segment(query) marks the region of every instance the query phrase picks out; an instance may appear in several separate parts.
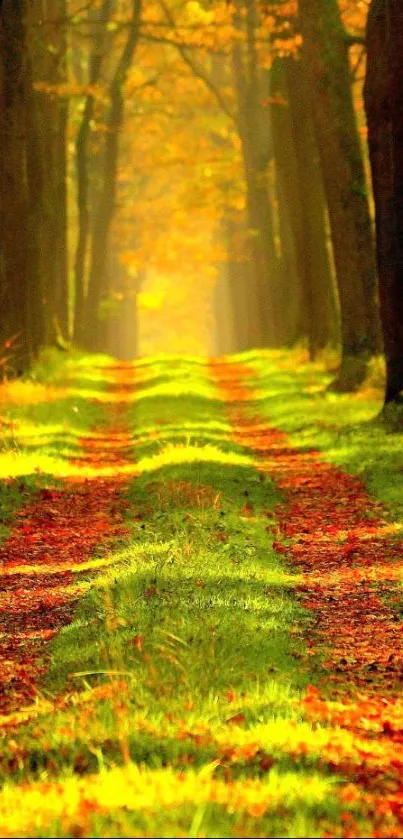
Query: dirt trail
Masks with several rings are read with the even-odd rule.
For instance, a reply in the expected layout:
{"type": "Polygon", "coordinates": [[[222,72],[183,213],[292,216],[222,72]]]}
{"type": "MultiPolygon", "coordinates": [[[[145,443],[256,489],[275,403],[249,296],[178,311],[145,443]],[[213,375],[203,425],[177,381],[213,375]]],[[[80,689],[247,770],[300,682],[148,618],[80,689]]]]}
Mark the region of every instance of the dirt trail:
{"type": "Polygon", "coordinates": [[[104,549],[125,535],[122,494],[127,477],[119,473],[119,468],[129,463],[130,440],[124,417],[125,395],[134,388],[134,369],[131,365],[121,364],[107,369],[115,377],[111,385],[115,398],[107,408],[108,424],[92,431],[80,440],[80,452],[72,462],[76,465],[96,467],[115,466],[117,471],[114,477],[84,477],[64,478],[62,487],[40,490],[38,499],[16,515],[17,521],[0,550],[0,714],[6,714],[32,702],[37,694],[38,680],[46,669],[46,643],[59,629],[70,621],[76,597],[72,583],[80,578],[80,565],[88,573],[85,563],[100,545],[104,549]]]}
{"type": "MultiPolygon", "coordinates": [[[[252,413],[247,400],[253,398],[254,371],[245,365],[212,363],[210,371],[226,402],[235,440],[258,455],[262,471],[270,475],[284,494],[284,500],[277,510],[279,530],[272,546],[286,557],[303,576],[303,583],[297,587],[304,606],[312,612],[312,623],[306,641],[310,653],[323,655],[324,674],[319,683],[320,690],[310,687],[303,708],[310,718],[342,727],[347,734],[345,750],[330,748],[323,755],[324,762],[348,779],[341,792],[347,805],[359,801],[375,827],[374,836],[403,836],[403,620],[396,608],[402,597],[396,585],[403,572],[403,544],[391,539],[388,524],[382,516],[382,506],[369,496],[360,480],[323,461],[318,451],[301,452],[294,448],[286,434],[268,426],[264,417],[252,413]]],[[[346,812],[343,836],[356,836],[353,816],[346,812]]]]}

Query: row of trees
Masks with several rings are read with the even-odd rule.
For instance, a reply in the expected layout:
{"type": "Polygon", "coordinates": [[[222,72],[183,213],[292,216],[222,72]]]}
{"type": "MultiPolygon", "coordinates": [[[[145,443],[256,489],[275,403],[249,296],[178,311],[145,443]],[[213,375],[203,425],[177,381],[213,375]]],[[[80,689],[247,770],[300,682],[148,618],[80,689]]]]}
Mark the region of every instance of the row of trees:
{"type": "Polygon", "coordinates": [[[401,272],[401,168],[398,163],[401,126],[399,52],[403,29],[398,0],[372,0],[365,45],[365,5],[357,0],[236,0],[211,3],[206,0],[88,0],[47,0],[39,5],[23,0],[2,0],[0,20],[0,344],[5,348],[3,362],[23,370],[43,343],[72,336],[77,345],[134,356],[136,300],[151,307],[158,322],[173,300],[188,317],[215,284],[217,351],[283,345],[306,339],[312,358],[330,342],[341,346],[341,364],[334,387],[351,390],[363,380],[369,358],[385,346],[388,369],[387,401],[398,399],[403,383],[401,272]],[[377,267],[357,104],[365,47],[368,53],[365,97],[376,214],[377,267]],[[153,277],[152,292],[144,292],[146,275],[153,277]],[[377,268],[379,277],[381,324],[379,320],[377,268]]]}

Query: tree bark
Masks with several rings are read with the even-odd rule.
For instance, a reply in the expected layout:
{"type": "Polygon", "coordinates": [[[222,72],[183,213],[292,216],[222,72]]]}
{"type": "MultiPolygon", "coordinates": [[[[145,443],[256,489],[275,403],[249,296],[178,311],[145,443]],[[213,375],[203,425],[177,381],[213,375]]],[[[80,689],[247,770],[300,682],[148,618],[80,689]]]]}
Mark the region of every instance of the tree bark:
{"type": "Polygon", "coordinates": [[[403,381],[403,147],[403,74],[402,69],[403,27],[403,8],[393,0],[373,0],[368,15],[366,39],[367,51],[367,66],[364,90],[364,98],[368,129],[368,140],[375,206],[377,257],[382,324],[386,369],[385,408],[402,403],[403,381]]]}
{"type": "Polygon", "coordinates": [[[251,275],[253,268],[248,261],[245,244],[246,240],[246,231],[243,218],[241,218],[239,212],[229,209],[223,223],[227,251],[226,274],[233,324],[234,345],[237,351],[247,350],[258,346],[260,331],[259,304],[258,297],[253,294],[253,279],[251,275]]]}
{"type": "Polygon", "coordinates": [[[351,83],[344,29],[341,20],[337,0],[299,0],[301,30],[304,40],[304,53],[312,99],[315,101],[314,118],[318,147],[320,152],[329,216],[341,311],[342,356],[340,372],[333,388],[346,391],[355,389],[365,377],[368,359],[380,349],[375,262],[362,156],[351,92],[351,83]]]}
{"type": "Polygon", "coordinates": [[[292,171],[288,180],[289,196],[288,200],[296,244],[301,282],[302,323],[306,332],[310,357],[314,359],[319,351],[331,343],[336,343],[338,335],[337,304],[327,241],[324,188],[318,150],[316,142],[313,121],[312,104],[307,85],[304,64],[290,57],[281,60],[284,68],[284,85],[283,92],[288,102],[296,171],[292,171]]]}
{"type": "MultiPolygon", "coordinates": [[[[55,105],[55,114],[54,176],[54,186],[53,184],[55,223],[54,227],[55,237],[55,273],[54,310],[57,326],[64,338],[68,339],[70,330],[70,309],[68,271],[67,206],[68,202],[67,191],[67,139],[68,117],[68,101],[67,97],[58,96],[55,105]]],[[[67,38],[66,27],[55,24],[53,28],[54,45],[57,58],[54,68],[56,85],[67,81],[67,38]]],[[[65,20],[67,16],[67,0],[54,0],[54,16],[65,20]]]]}
{"type": "Polygon", "coordinates": [[[101,350],[102,327],[98,316],[99,306],[103,296],[107,296],[107,260],[110,229],[115,209],[117,172],[119,151],[119,138],[124,116],[124,106],[123,89],[140,34],[141,11],[142,5],[141,0],[132,0],[132,11],[127,40],[109,89],[110,105],[107,123],[102,179],[102,186],[99,205],[94,221],[92,235],[91,260],[86,308],[86,334],[85,343],[88,349],[101,350]]]}
{"type": "Polygon", "coordinates": [[[36,232],[32,239],[32,247],[37,246],[34,261],[38,266],[44,316],[44,341],[52,343],[62,331],[67,335],[68,288],[67,280],[66,157],[66,102],[58,88],[65,75],[66,46],[65,29],[60,24],[61,17],[65,11],[65,0],[52,0],[46,4],[29,4],[28,11],[29,52],[27,58],[27,65],[30,81],[34,87],[34,95],[27,100],[27,110],[30,126],[27,137],[28,170],[30,190],[30,220],[36,232]]]}
{"type": "Polygon", "coordinates": [[[301,317],[303,306],[302,274],[303,268],[300,245],[303,237],[303,217],[299,200],[299,186],[297,160],[293,134],[291,109],[288,97],[285,58],[276,58],[273,63],[270,74],[271,118],[276,186],[278,204],[279,228],[282,257],[287,279],[284,285],[280,307],[283,324],[283,344],[290,344],[307,334],[307,328],[309,320],[308,313],[301,317]]]}
{"type": "MultiPolygon", "coordinates": [[[[85,296],[86,260],[91,228],[90,223],[89,193],[90,189],[89,158],[89,144],[91,133],[91,121],[93,117],[95,101],[93,94],[90,90],[86,98],[83,114],[76,140],[77,203],[78,215],[78,236],[76,248],[74,271],[75,296],[74,319],[74,341],[79,344],[84,344],[87,330],[85,319],[85,296]]],[[[92,88],[99,80],[105,55],[106,24],[109,20],[114,0],[103,0],[99,15],[100,26],[95,40],[93,53],[90,62],[88,83],[92,88]]]]}
{"type": "Polygon", "coordinates": [[[0,363],[3,376],[18,372],[26,368],[38,351],[43,336],[41,298],[38,283],[38,270],[35,226],[32,225],[30,212],[31,184],[27,152],[29,125],[27,116],[33,93],[30,81],[27,59],[27,39],[26,20],[27,8],[25,0],[4,0],[0,22],[0,132],[1,136],[0,157],[0,240],[1,254],[0,277],[0,308],[2,314],[0,328],[0,363]]]}
{"type": "MultiPolygon", "coordinates": [[[[246,183],[250,261],[250,281],[249,298],[257,300],[259,317],[254,346],[278,346],[279,324],[280,315],[276,305],[281,283],[281,268],[275,245],[273,215],[269,192],[268,165],[272,153],[267,109],[262,107],[263,87],[259,73],[255,39],[257,26],[255,2],[244,3],[246,14],[246,43],[244,51],[239,41],[235,41],[233,48],[233,65],[237,104],[238,131],[241,141],[246,183]]],[[[242,3],[238,2],[238,7],[235,17],[235,24],[240,27],[239,13],[242,3]]]]}

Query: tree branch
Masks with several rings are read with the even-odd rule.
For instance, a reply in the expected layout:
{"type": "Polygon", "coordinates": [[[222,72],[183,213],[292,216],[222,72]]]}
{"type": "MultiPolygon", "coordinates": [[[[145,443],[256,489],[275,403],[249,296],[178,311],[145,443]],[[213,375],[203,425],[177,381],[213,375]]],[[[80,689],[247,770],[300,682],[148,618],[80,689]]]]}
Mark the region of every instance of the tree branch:
{"type": "Polygon", "coordinates": [[[348,48],[357,45],[365,46],[366,41],[365,40],[365,36],[363,35],[356,34],[345,31],[343,35],[343,39],[345,44],[348,48]]]}
{"type": "MultiPolygon", "coordinates": [[[[236,122],[236,117],[226,100],[219,89],[213,82],[211,78],[204,69],[193,57],[189,55],[186,49],[182,44],[173,44],[178,50],[184,61],[191,69],[195,76],[201,80],[213,95],[223,111],[232,121],[236,122]]],[[[161,6],[170,25],[175,29],[175,21],[171,13],[164,0],[160,0],[161,6]]]]}

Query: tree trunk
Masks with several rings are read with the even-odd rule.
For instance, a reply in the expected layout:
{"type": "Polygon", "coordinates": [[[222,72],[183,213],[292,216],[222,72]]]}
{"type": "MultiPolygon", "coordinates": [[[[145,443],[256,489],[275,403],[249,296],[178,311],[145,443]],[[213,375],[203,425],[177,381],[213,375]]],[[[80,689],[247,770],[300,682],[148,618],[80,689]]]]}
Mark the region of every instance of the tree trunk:
{"type": "Polygon", "coordinates": [[[299,0],[301,30],[304,40],[304,52],[311,95],[314,102],[314,119],[318,146],[320,153],[328,208],[341,310],[342,359],[339,376],[333,386],[340,390],[354,390],[365,377],[367,361],[380,347],[380,333],[378,321],[375,262],[362,156],[351,92],[351,83],[345,35],[342,25],[337,0],[299,0]]]}
{"type": "MultiPolygon", "coordinates": [[[[65,338],[69,338],[70,324],[69,310],[68,251],[67,228],[67,139],[68,117],[68,99],[58,96],[55,105],[54,174],[54,186],[53,184],[55,222],[54,226],[55,240],[55,272],[54,311],[57,322],[57,327],[65,338]]],[[[55,66],[55,81],[57,85],[67,81],[67,43],[66,26],[54,26],[54,36],[57,59],[55,66]]],[[[54,15],[64,20],[67,16],[67,0],[54,0],[54,15]]]]}
{"type": "Polygon", "coordinates": [[[304,64],[290,57],[282,60],[285,73],[285,87],[284,92],[288,99],[296,163],[296,182],[294,187],[289,179],[289,188],[294,191],[296,196],[293,203],[291,195],[288,201],[293,209],[292,217],[295,234],[302,289],[302,303],[310,356],[312,358],[329,343],[336,343],[338,335],[338,325],[337,304],[327,241],[324,188],[318,150],[315,137],[313,121],[312,104],[307,85],[304,64]]]}
{"type": "Polygon", "coordinates": [[[92,234],[91,261],[86,308],[86,347],[93,350],[102,350],[101,339],[102,326],[98,316],[102,297],[107,295],[107,260],[110,229],[115,209],[116,185],[119,149],[119,137],[124,115],[124,100],[122,92],[139,37],[141,14],[141,0],[132,0],[132,13],[127,40],[110,87],[110,107],[108,117],[103,165],[102,186],[98,210],[95,216],[92,234]]]}
{"type": "Polygon", "coordinates": [[[386,367],[385,407],[402,402],[403,382],[403,165],[403,77],[401,60],[403,41],[403,9],[393,0],[373,0],[368,16],[366,40],[367,46],[367,66],[364,90],[364,98],[368,129],[368,139],[375,205],[377,257],[381,311],[386,367]]]}
{"type": "Polygon", "coordinates": [[[234,315],[231,300],[228,273],[224,264],[217,278],[213,293],[214,334],[214,348],[213,355],[220,356],[238,351],[237,350],[234,333],[234,315]]]}
{"type": "MultiPolygon", "coordinates": [[[[78,217],[78,236],[76,248],[74,272],[75,296],[74,321],[74,339],[79,345],[85,343],[87,328],[85,321],[85,285],[87,252],[90,233],[90,216],[89,197],[90,185],[89,162],[89,144],[91,132],[91,122],[94,112],[94,95],[90,92],[86,98],[83,114],[76,140],[77,201],[78,217]]],[[[103,0],[99,15],[100,24],[90,62],[89,77],[88,82],[90,86],[95,85],[99,80],[105,55],[105,40],[107,36],[106,24],[109,20],[114,0],[103,0]]]]}
{"type": "Polygon", "coordinates": [[[0,363],[3,376],[24,370],[38,351],[43,335],[40,291],[38,285],[38,273],[36,239],[36,228],[32,226],[30,213],[31,185],[28,168],[27,145],[29,126],[27,115],[33,94],[30,83],[27,59],[26,0],[4,0],[0,20],[0,132],[1,136],[0,155],[0,227],[1,261],[0,309],[2,314],[0,328],[0,363]]]}
{"type": "MultiPolygon", "coordinates": [[[[260,314],[258,331],[255,336],[255,346],[274,346],[278,344],[278,329],[279,313],[276,309],[276,299],[279,292],[281,268],[275,246],[273,213],[269,195],[268,164],[271,156],[269,123],[267,110],[262,107],[263,89],[259,74],[255,40],[257,24],[255,2],[245,4],[247,33],[245,55],[239,41],[235,41],[233,48],[233,65],[237,104],[238,131],[241,140],[247,192],[247,204],[249,235],[250,267],[251,274],[249,296],[256,299],[260,314]]],[[[240,27],[240,8],[242,4],[238,1],[238,8],[235,18],[235,25],[240,27]]]]}
{"type": "MultiPolygon", "coordinates": [[[[403,9],[401,3],[396,0],[388,0],[387,6],[388,12],[388,31],[390,35],[389,54],[389,81],[391,104],[392,148],[393,182],[393,215],[395,226],[394,251],[394,296],[397,306],[395,316],[399,324],[400,348],[399,366],[402,362],[403,346],[403,323],[402,319],[403,311],[403,69],[402,65],[403,55],[403,9]]],[[[391,368],[390,385],[386,395],[389,400],[393,396],[396,384],[391,368]]]]}
{"type": "Polygon", "coordinates": [[[270,76],[270,92],[272,101],[271,118],[279,219],[279,228],[282,258],[286,273],[287,280],[284,285],[280,306],[283,322],[283,344],[291,344],[298,338],[302,338],[306,333],[309,317],[300,318],[303,305],[302,278],[301,277],[303,269],[300,244],[303,237],[303,216],[299,199],[299,185],[297,161],[294,143],[291,109],[290,104],[287,100],[288,96],[285,59],[276,58],[272,66],[270,76]]]}
{"type": "Polygon", "coordinates": [[[37,255],[34,261],[38,266],[44,314],[45,340],[50,343],[63,332],[67,335],[68,290],[67,273],[66,168],[66,126],[67,108],[66,99],[61,95],[59,86],[66,76],[66,41],[65,28],[61,23],[66,13],[66,0],[49,0],[46,4],[28,4],[27,19],[29,53],[27,57],[27,70],[35,93],[27,102],[27,114],[30,126],[27,137],[28,170],[31,198],[30,217],[36,232],[37,255]]]}
{"type": "Polygon", "coordinates": [[[233,323],[234,340],[237,351],[246,350],[259,346],[260,326],[259,297],[254,293],[255,287],[254,269],[248,258],[246,240],[247,232],[242,214],[234,210],[228,210],[223,223],[227,254],[226,271],[233,323]]]}

